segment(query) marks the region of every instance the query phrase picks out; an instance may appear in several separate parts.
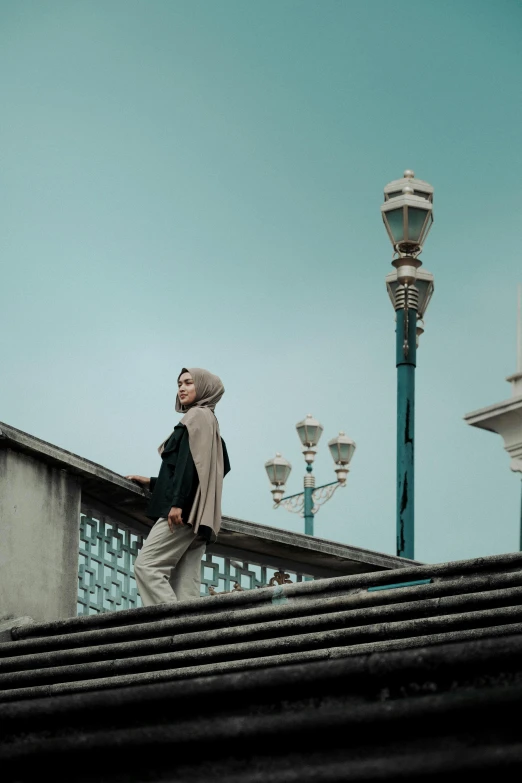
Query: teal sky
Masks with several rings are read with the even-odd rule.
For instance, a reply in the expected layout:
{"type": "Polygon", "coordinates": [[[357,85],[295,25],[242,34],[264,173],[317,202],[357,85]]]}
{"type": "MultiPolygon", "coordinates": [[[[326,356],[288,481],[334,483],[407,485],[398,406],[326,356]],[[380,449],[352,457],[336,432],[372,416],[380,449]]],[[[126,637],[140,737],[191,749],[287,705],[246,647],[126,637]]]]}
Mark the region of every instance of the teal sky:
{"type": "Polygon", "coordinates": [[[316,535],[393,554],[395,547],[395,413],[394,314],[383,285],[392,257],[379,212],[384,185],[410,167],[435,187],[435,223],[421,258],[437,284],[417,359],[416,558],[431,562],[511,551],[519,547],[520,475],[511,473],[501,437],[471,428],[461,420],[466,413],[511,396],[504,377],[516,370],[516,284],[522,280],[522,100],[522,4],[516,0],[202,0],[5,0],[0,3],[0,122],[1,420],[122,473],[157,474],[157,447],[177,420],[173,409],[177,374],[182,366],[204,366],[222,376],[227,390],[218,412],[233,468],[225,486],[224,513],[301,532],[304,520],[283,510],[273,511],[263,463],[278,450],[294,463],[287,491],[299,492],[304,467],[294,424],[310,411],[326,426],[315,470],[318,484],[335,479],[325,442],[342,429],[358,442],[348,483],[316,516],[316,535]]]}

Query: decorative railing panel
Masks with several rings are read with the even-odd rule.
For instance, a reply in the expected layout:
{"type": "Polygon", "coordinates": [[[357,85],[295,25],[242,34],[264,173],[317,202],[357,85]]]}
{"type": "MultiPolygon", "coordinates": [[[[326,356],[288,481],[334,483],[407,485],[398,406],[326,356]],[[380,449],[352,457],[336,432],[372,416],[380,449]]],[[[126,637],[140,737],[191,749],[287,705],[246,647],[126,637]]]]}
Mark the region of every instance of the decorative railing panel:
{"type": "Polygon", "coordinates": [[[142,605],[136,586],[134,575],[134,563],[144,540],[142,536],[111,521],[107,521],[103,514],[93,517],[82,514],[80,524],[79,580],[78,597],[78,614],[93,614],[137,607],[142,605]]]}
{"type": "MultiPolygon", "coordinates": [[[[102,513],[90,511],[81,514],[80,527],[79,577],[78,595],[78,614],[95,614],[142,606],[134,575],[134,563],[145,539],[142,535],[106,516],[102,513]]],[[[262,563],[262,555],[256,554],[250,561],[208,553],[203,556],[201,567],[201,595],[214,595],[224,592],[254,589],[279,584],[299,582],[309,580],[314,577],[290,569],[270,567],[262,563]]]]}
{"type": "Polygon", "coordinates": [[[201,579],[203,595],[208,594],[212,595],[222,592],[229,592],[233,590],[245,590],[265,587],[277,584],[292,583],[309,580],[314,578],[291,570],[273,568],[251,562],[239,561],[235,558],[210,554],[203,556],[201,579]]]}

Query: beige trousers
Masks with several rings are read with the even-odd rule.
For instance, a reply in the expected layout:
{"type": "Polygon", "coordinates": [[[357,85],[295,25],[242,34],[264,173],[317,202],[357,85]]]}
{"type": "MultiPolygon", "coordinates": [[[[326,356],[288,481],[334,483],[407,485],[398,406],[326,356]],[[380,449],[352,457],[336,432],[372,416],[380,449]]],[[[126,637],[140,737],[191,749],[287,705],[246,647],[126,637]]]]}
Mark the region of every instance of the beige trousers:
{"type": "Polygon", "coordinates": [[[165,518],[160,518],[152,528],[135,562],[134,571],[139,593],[144,606],[149,606],[164,603],[171,603],[200,597],[201,571],[201,562],[206,546],[206,541],[195,536],[191,526],[183,525],[176,527],[172,533],[165,518]]]}

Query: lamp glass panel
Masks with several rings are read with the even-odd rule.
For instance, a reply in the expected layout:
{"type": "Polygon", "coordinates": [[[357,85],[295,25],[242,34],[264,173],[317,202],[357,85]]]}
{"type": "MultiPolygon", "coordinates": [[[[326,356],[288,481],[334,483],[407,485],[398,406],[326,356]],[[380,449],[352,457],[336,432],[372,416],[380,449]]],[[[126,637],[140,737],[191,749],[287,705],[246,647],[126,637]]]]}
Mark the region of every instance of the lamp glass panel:
{"type": "Polygon", "coordinates": [[[331,455],[335,463],[336,463],[340,460],[339,445],[337,441],[328,445],[331,453],[331,455]]]}
{"type": "Polygon", "coordinates": [[[430,210],[424,231],[423,241],[429,232],[433,223],[433,214],[430,210]]]}
{"type": "Polygon", "coordinates": [[[403,210],[401,206],[400,208],[384,212],[384,215],[395,243],[403,241],[404,237],[404,231],[403,210]]]}
{"type": "Polygon", "coordinates": [[[420,242],[422,237],[422,230],[424,226],[428,210],[420,209],[422,208],[408,207],[408,240],[414,242],[420,242]]]}
{"type": "Polygon", "coordinates": [[[347,464],[351,459],[353,452],[353,444],[342,443],[339,447],[340,457],[340,462],[347,464]]]}
{"type": "MultiPolygon", "coordinates": [[[[276,481],[278,483],[285,484],[290,473],[290,469],[288,465],[277,465],[275,473],[276,481]]],[[[276,482],[271,482],[274,483],[276,482]]]]}
{"type": "Polygon", "coordinates": [[[296,428],[301,441],[304,446],[310,444],[313,446],[317,445],[322,433],[323,429],[321,425],[307,423],[307,419],[301,425],[296,428]]]}
{"type": "Polygon", "coordinates": [[[321,436],[322,428],[316,425],[306,425],[307,435],[307,442],[315,446],[318,442],[321,436]]]}
{"type": "Polygon", "coordinates": [[[270,483],[274,484],[275,482],[275,465],[272,463],[266,463],[265,467],[270,483]]]}
{"type": "Polygon", "coordinates": [[[348,464],[352,458],[355,447],[352,443],[345,443],[337,440],[329,445],[329,446],[332,457],[335,463],[348,464]]]}
{"type": "Polygon", "coordinates": [[[305,445],[307,436],[306,429],[304,423],[297,427],[296,427],[299,437],[303,445],[305,445]]]}

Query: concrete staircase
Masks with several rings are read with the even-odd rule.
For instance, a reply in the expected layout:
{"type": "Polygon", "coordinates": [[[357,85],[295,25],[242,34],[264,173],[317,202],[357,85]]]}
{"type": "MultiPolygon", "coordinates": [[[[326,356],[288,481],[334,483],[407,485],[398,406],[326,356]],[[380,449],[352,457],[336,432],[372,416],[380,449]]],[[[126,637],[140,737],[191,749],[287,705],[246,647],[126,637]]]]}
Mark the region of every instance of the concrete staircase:
{"type": "Polygon", "coordinates": [[[277,667],[395,651],[409,651],[443,644],[522,634],[522,553],[437,565],[414,566],[392,571],[343,577],[209,597],[196,601],[75,618],[52,623],[27,625],[12,629],[13,641],[0,643],[0,702],[14,702],[62,694],[81,694],[240,672],[266,671],[277,667]]]}
{"type": "Polygon", "coordinates": [[[31,783],[41,777],[77,783],[122,783],[148,781],[203,783],[220,778],[228,783],[346,783],[434,781],[448,783],[482,773],[518,781],[522,773],[522,737],[518,720],[522,706],[522,554],[517,554],[432,566],[423,566],[206,598],[198,601],[13,628],[13,640],[0,645],[0,772],[5,783],[31,783]]]}

